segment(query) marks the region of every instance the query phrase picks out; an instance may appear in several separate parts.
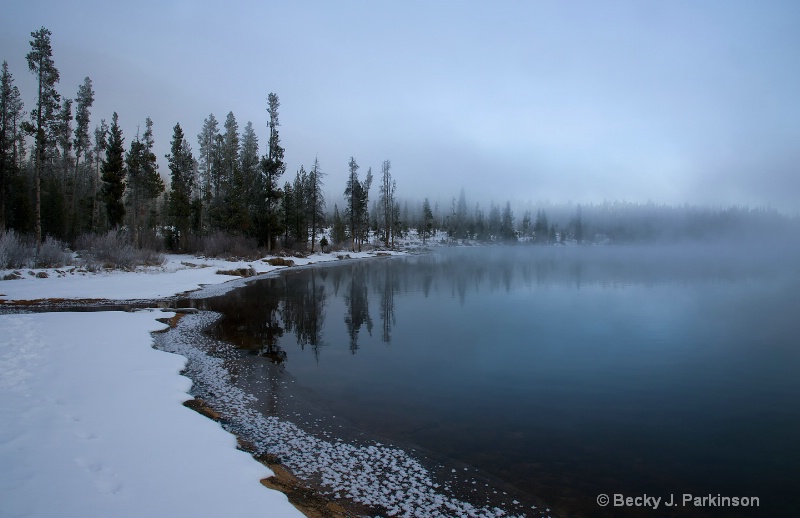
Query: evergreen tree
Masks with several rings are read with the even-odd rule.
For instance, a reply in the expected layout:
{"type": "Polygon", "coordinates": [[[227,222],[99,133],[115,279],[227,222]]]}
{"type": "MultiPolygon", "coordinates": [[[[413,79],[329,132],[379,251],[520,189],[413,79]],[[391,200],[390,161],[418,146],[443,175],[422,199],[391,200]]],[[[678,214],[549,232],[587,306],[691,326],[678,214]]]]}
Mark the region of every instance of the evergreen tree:
{"type": "Polygon", "coordinates": [[[454,211],[453,234],[456,239],[464,239],[468,237],[468,223],[467,206],[464,189],[462,188],[459,195],[459,198],[454,211]]]}
{"type": "Polygon", "coordinates": [[[308,175],[307,200],[307,216],[311,238],[311,251],[313,254],[317,235],[322,232],[324,225],[324,217],[325,203],[322,179],[324,175],[320,168],[318,157],[317,157],[311,170],[308,175]]]}
{"type": "Polygon", "coordinates": [[[488,224],[485,217],[483,212],[480,208],[479,204],[476,203],[475,212],[475,234],[476,238],[480,241],[489,241],[490,239],[488,224]]]}
{"type": "Polygon", "coordinates": [[[541,210],[538,210],[536,220],[534,226],[534,238],[537,243],[546,243],[548,236],[548,220],[545,212],[541,210]]]}
{"type": "Polygon", "coordinates": [[[67,193],[72,190],[72,184],[69,173],[72,165],[72,119],[72,99],[63,99],[60,110],[52,127],[54,141],[57,146],[58,178],[53,178],[48,190],[45,207],[46,213],[43,213],[43,225],[50,230],[50,233],[60,239],[64,239],[68,226],[68,220],[65,201],[67,193]],[[45,214],[49,215],[46,219],[45,214]]]}
{"type": "Polygon", "coordinates": [[[129,209],[127,213],[130,217],[130,227],[133,232],[133,240],[134,244],[139,244],[139,233],[141,222],[140,213],[143,200],[141,184],[143,178],[144,144],[140,141],[138,132],[136,136],[131,142],[130,148],[125,157],[125,163],[127,171],[127,186],[126,201],[129,209]]]}
{"type": "Polygon", "coordinates": [[[152,206],[154,201],[165,189],[164,183],[158,171],[158,166],[156,156],[154,152],[153,123],[149,116],[146,120],[146,129],[142,139],[137,138],[131,143],[131,147],[126,157],[126,162],[128,170],[128,193],[127,200],[131,210],[131,214],[134,244],[141,247],[141,231],[146,225],[146,216],[152,206]]]}
{"type": "Polygon", "coordinates": [[[332,229],[331,238],[335,245],[340,245],[345,242],[347,238],[346,227],[345,223],[338,210],[338,207],[335,203],[334,209],[332,229]]]}
{"type": "Polygon", "coordinates": [[[393,215],[395,202],[395,197],[396,183],[393,179],[390,171],[391,165],[389,160],[385,160],[382,166],[381,181],[379,198],[379,202],[382,220],[385,246],[389,248],[391,240],[393,246],[394,237],[392,232],[394,228],[394,219],[393,215]]]}
{"type": "Polygon", "coordinates": [[[307,201],[308,195],[308,176],[302,165],[300,169],[297,173],[292,187],[293,197],[291,201],[292,225],[292,233],[296,241],[300,245],[301,249],[305,249],[308,239],[307,201]]]}
{"type": "Polygon", "coordinates": [[[201,176],[201,180],[205,191],[212,192],[212,177],[214,176],[213,165],[215,153],[216,137],[219,133],[218,122],[212,112],[205,120],[201,131],[198,135],[198,165],[201,176]]]}
{"type": "Polygon", "coordinates": [[[32,38],[30,42],[31,50],[26,56],[30,71],[36,75],[38,89],[36,106],[31,115],[32,123],[27,128],[29,132],[34,134],[35,142],[34,168],[35,198],[35,234],[38,254],[42,239],[41,204],[41,180],[46,150],[48,146],[48,130],[54,119],[54,115],[58,108],[60,97],[54,88],[59,79],[59,73],[52,58],[52,49],[50,40],[51,32],[43,27],[31,33],[32,38]]]}
{"type": "Polygon", "coordinates": [[[126,170],[124,163],[124,140],[118,122],[118,116],[115,111],[112,116],[112,122],[105,152],[105,161],[102,168],[102,178],[103,184],[102,193],[106,208],[109,226],[116,229],[123,223],[125,208],[122,199],[125,189],[126,170]]]}
{"type": "Polygon", "coordinates": [[[223,146],[221,150],[221,157],[223,170],[222,175],[222,185],[229,185],[233,180],[237,173],[239,164],[239,151],[240,145],[239,138],[238,125],[233,112],[229,112],[224,123],[223,146]]]}
{"type": "Polygon", "coordinates": [[[107,140],[109,129],[105,120],[101,119],[100,126],[95,128],[94,133],[94,137],[95,141],[93,150],[95,166],[95,170],[92,175],[91,186],[91,209],[92,213],[91,218],[91,227],[92,231],[97,231],[100,219],[100,205],[98,202],[98,188],[100,180],[100,168],[105,156],[105,150],[107,146],[107,140]]]}
{"type": "Polygon", "coordinates": [[[261,176],[258,214],[264,214],[260,217],[259,226],[262,230],[262,237],[266,243],[269,251],[273,249],[275,237],[279,234],[279,229],[277,209],[282,193],[278,185],[279,180],[285,171],[284,156],[284,149],[280,145],[280,141],[278,129],[279,123],[279,99],[275,93],[268,94],[269,134],[267,153],[261,160],[261,176]]]}
{"type": "Polygon", "coordinates": [[[18,141],[18,122],[22,117],[23,104],[20,98],[19,90],[13,84],[13,78],[8,68],[8,64],[5,60],[2,65],[2,71],[0,75],[0,233],[5,232],[7,224],[5,215],[6,209],[6,197],[11,177],[16,174],[18,167],[16,152],[18,141]]]}
{"type": "Polygon", "coordinates": [[[548,233],[548,238],[547,240],[549,244],[553,244],[557,242],[556,241],[557,228],[555,224],[551,224],[548,233]]]}
{"type": "Polygon", "coordinates": [[[417,229],[422,238],[424,244],[426,243],[426,239],[430,234],[432,230],[434,217],[432,212],[428,198],[426,197],[423,202],[422,213],[422,217],[420,221],[421,226],[417,229]]]}
{"type": "Polygon", "coordinates": [[[289,247],[293,246],[293,242],[290,240],[293,235],[295,215],[294,214],[295,205],[294,196],[294,191],[291,183],[287,181],[284,185],[281,198],[283,203],[281,214],[282,216],[282,225],[284,233],[283,242],[283,247],[289,247]]]}
{"type": "Polygon", "coordinates": [[[493,239],[496,239],[500,237],[501,219],[499,207],[492,202],[490,205],[490,208],[487,219],[487,227],[489,236],[493,239]]]}
{"type": "Polygon", "coordinates": [[[92,89],[92,83],[90,78],[86,77],[82,85],[79,86],[76,101],[75,119],[76,123],[73,140],[73,147],[75,151],[75,164],[72,181],[73,188],[71,193],[70,222],[71,231],[73,235],[76,233],[77,221],[77,212],[76,201],[79,196],[80,187],[79,184],[79,167],[81,155],[86,153],[90,146],[89,131],[90,109],[94,100],[94,93],[92,89]]]}
{"type": "Polygon", "coordinates": [[[344,193],[347,203],[345,211],[345,217],[348,223],[348,230],[351,241],[351,245],[352,251],[355,251],[357,237],[359,234],[358,223],[359,225],[359,202],[361,185],[359,183],[357,171],[359,167],[354,157],[351,157],[348,164],[349,170],[349,174],[348,179],[344,193]]]}
{"type": "MultiPolygon", "coordinates": [[[[212,112],[205,120],[200,134],[198,134],[198,143],[200,183],[199,188],[201,192],[200,196],[204,205],[208,208],[213,197],[219,195],[217,178],[218,174],[216,166],[220,162],[217,158],[218,152],[218,147],[217,138],[219,135],[218,123],[212,112]]],[[[203,227],[206,223],[204,215],[205,213],[201,211],[201,220],[198,226],[203,227]]]]}
{"type": "Polygon", "coordinates": [[[184,137],[183,132],[179,123],[175,125],[171,145],[171,153],[166,155],[171,173],[171,188],[169,200],[169,219],[173,228],[171,244],[175,250],[184,250],[187,245],[187,241],[191,225],[192,207],[192,193],[194,182],[195,163],[189,144],[184,137]]]}
{"type": "Polygon", "coordinates": [[[239,158],[239,168],[241,177],[246,188],[244,201],[247,214],[246,215],[248,221],[247,226],[251,235],[257,236],[254,226],[257,219],[258,195],[259,175],[260,177],[259,164],[259,146],[258,139],[251,122],[247,122],[242,137],[239,158]]]}
{"type": "Polygon", "coordinates": [[[54,133],[57,144],[61,151],[61,176],[62,190],[66,191],[67,187],[66,184],[72,162],[72,122],[74,119],[72,113],[72,99],[64,99],[54,127],[54,133]]]}
{"type": "Polygon", "coordinates": [[[403,223],[400,216],[401,212],[400,205],[399,201],[395,201],[392,213],[392,234],[391,247],[394,248],[395,244],[395,237],[403,237],[404,233],[403,228],[403,223]]]}
{"type": "Polygon", "coordinates": [[[530,210],[526,210],[524,213],[522,222],[521,227],[521,234],[525,237],[530,237],[532,232],[532,223],[531,214],[530,210]]]}
{"type": "Polygon", "coordinates": [[[514,229],[514,219],[510,204],[510,202],[507,202],[501,217],[500,232],[501,238],[506,241],[516,241],[516,235],[514,229]]]}
{"type": "Polygon", "coordinates": [[[248,195],[250,188],[242,174],[240,166],[240,139],[238,131],[238,124],[232,112],[229,112],[224,126],[225,130],[223,137],[223,146],[221,150],[221,160],[224,178],[223,183],[222,209],[218,216],[218,227],[231,233],[248,232],[250,224],[248,202],[248,195]]]}
{"type": "Polygon", "coordinates": [[[371,168],[369,168],[360,189],[359,196],[360,220],[359,227],[361,231],[361,235],[359,237],[359,251],[361,251],[361,245],[368,240],[369,232],[369,212],[368,208],[369,202],[369,193],[373,179],[371,168]]]}

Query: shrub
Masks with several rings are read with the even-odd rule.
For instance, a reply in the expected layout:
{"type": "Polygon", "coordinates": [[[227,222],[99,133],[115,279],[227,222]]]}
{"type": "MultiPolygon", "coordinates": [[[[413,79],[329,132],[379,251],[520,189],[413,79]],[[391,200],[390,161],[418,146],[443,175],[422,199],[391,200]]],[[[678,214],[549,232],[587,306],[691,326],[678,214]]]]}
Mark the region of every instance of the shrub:
{"type": "Polygon", "coordinates": [[[60,241],[48,236],[39,248],[38,254],[36,257],[36,267],[48,268],[57,267],[72,264],[72,253],[69,251],[64,243],[60,241]]]}
{"type": "Polygon", "coordinates": [[[9,230],[0,234],[0,268],[4,269],[25,268],[32,267],[34,263],[35,249],[30,239],[26,239],[18,234],[13,230],[9,230]]]}
{"type": "Polygon", "coordinates": [[[141,265],[158,265],[163,264],[164,258],[162,254],[148,248],[138,249],[130,244],[124,232],[111,231],[103,235],[93,234],[86,234],[79,237],[76,241],[76,246],[87,268],[93,270],[102,267],[107,267],[129,269],[141,265]]]}
{"type": "Polygon", "coordinates": [[[261,252],[258,249],[256,240],[239,235],[230,235],[220,232],[215,233],[192,240],[190,250],[208,257],[220,257],[228,259],[256,259],[262,256],[261,252]]]}
{"type": "Polygon", "coordinates": [[[10,230],[0,234],[0,268],[32,268],[37,267],[46,268],[57,267],[72,264],[72,254],[63,242],[48,236],[40,246],[37,254],[35,241],[34,237],[17,234],[14,230],[10,230]]]}

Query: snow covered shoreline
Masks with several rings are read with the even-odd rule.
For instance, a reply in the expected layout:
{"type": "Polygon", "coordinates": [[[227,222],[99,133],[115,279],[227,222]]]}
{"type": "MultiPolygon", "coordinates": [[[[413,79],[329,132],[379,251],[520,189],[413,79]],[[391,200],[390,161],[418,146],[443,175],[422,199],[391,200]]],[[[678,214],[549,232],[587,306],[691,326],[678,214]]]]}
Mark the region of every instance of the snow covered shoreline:
{"type": "MultiPolygon", "coordinates": [[[[213,379],[226,384],[214,361],[194,345],[198,339],[177,347],[185,333],[157,335],[170,338],[171,348],[149,333],[166,328],[159,321],[175,313],[145,309],[134,311],[63,312],[64,308],[105,301],[159,302],[191,291],[190,298],[220,295],[252,279],[216,273],[221,270],[247,269],[251,275],[277,272],[285,268],[262,261],[221,261],[171,255],[161,269],[93,274],[55,270],[44,279],[31,272],[23,279],[0,282],[0,411],[11,417],[0,428],[0,501],[14,503],[0,509],[0,517],[61,515],[104,516],[206,516],[231,515],[302,516],[281,492],[263,487],[258,481],[273,474],[271,470],[236,448],[236,438],[218,424],[182,406],[203,386],[204,369],[212,369],[213,379]],[[32,302],[38,311],[52,306],[62,312],[14,313],[32,302]],[[47,499],[37,498],[43,491],[64,486],[47,499]],[[197,495],[212,495],[219,508],[211,506],[197,495]]],[[[386,509],[390,515],[421,516],[508,516],[521,511],[516,500],[503,510],[497,507],[476,507],[451,495],[447,480],[468,475],[452,472],[439,486],[425,467],[403,450],[375,443],[359,445],[307,434],[293,424],[252,412],[234,386],[213,386],[223,399],[210,402],[213,410],[250,416],[249,430],[227,429],[257,447],[257,452],[277,455],[298,477],[318,479],[327,490],[321,494],[386,509]]],[[[376,253],[342,253],[293,258],[295,267],[373,257],[376,253]]],[[[193,314],[186,321],[194,335],[202,334],[193,314]]]]}
{"type": "MultiPolygon", "coordinates": [[[[161,299],[196,290],[207,285],[214,285],[241,278],[240,276],[217,273],[242,269],[250,270],[257,275],[281,270],[287,266],[273,266],[267,262],[271,257],[250,261],[232,261],[219,259],[199,258],[188,255],[167,255],[164,265],[157,267],[141,267],[134,271],[113,270],[94,272],[88,272],[75,267],[40,269],[0,270],[0,279],[15,272],[19,275],[19,279],[0,281],[0,303],[56,300],[107,300],[120,301],[161,299]]],[[[307,257],[289,257],[295,266],[337,261],[341,258],[357,259],[375,257],[378,253],[396,255],[398,252],[337,252],[313,254],[307,257]]]]}
{"type": "MultiPolygon", "coordinates": [[[[129,313],[112,311],[17,314],[0,314],[0,410],[5,416],[0,425],[0,516],[239,516],[265,514],[269,516],[302,516],[281,493],[263,487],[258,481],[272,472],[236,447],[236,439],[216,423],[184,407],[192,382],[181,374],[187,358],[153,349],[152,332],[166,327],[156,320],[171,315],[160,311],[146,310],[129,313]]],[[[229,261],[200,259],[187,256],[168,256],[164,266],[131,272],[113,271],[93,273],[73,269],[25,270],[21,279],[0,282],[0,302],[111,300],[117,301],[162,299],[240,277],[216,274],[220,270],[251,269],[260,274],[286,268],[261,261],[229,261]]],[[[352,258],[371,257],[371,253],[316,254],[306,258],[292,258],[296,266],[338,260],[341,254],[352,258]]]]}
{"type": "Polygon", "coordinates": [[[0,316],[0,408],[5,416],[0,427],[0,516],[91,516],[251,516],[269,510],[271,516],[302,516],[281,493],[264,489],[258,480],[272,474],[249,455],[236,449],[236,440],[215,423],[182,406],[192,382],[179,374],[186,362],[185,358],[153,349],[151,332],[165,327],[155,319],[170,313],[142,311],[131,313],[118,312],[9,314],[0,316]]]}

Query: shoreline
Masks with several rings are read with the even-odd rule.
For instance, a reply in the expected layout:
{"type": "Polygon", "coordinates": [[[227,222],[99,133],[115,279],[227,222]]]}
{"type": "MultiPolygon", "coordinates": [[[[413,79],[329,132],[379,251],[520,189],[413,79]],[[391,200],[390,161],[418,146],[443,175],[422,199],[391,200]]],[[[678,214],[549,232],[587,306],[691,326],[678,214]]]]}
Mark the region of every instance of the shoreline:
{"type": "MultiPolygon", "coordinates": [[[[398,443],[354,426],[341,417],[331,415],[303,397],[302,388],[296,387],[290,375],[266,360],[253,363],[233,344],[211,337],[204,331],[219,318],[219,314],[211,311],[199,311],[174,320],[177,326],[158,336],[157,349],[178,354],[189,359],[184,374],[194,381],[192,394],[204,403],[190,403],[204,409],[205,415],[219,415],[226,431],[236,435],[246,451],[271,468],[277,462],[275,473],[285,469],[304,486],[299,493],[288,477],[289,487],[296,496],[309,497],[309,489],[319,497],[301,502],[311,506],[299,510],[313,513],[325,508],[330,512],[329,501],[341,506],[347,514],[314,514],[310,516],[349,516],[406,514],[410,516],[498,516],[558,516],[535,497],[518,492],[506,483],[463,463],[407,444],[398,443]],[[255,386],[248,382],[261,378],[261,385],[255,386]],[[277,374],[274,378],[265,369],[277,374]],[[247,390],[237,381],[242,380],[247,390]]],[[[286,486],[280,479],[276,484],[286,486]]]]}
{"type": "MultiPolygon", "coordinates": [[[[286,495],[290,503],[308,518],[348,518],[354,516],[362,516],[358,511],[365,511],[350,502],[341,502],[328,499],[323,494],[297,478],[276,456],[267,454],[259,454],[256,447],[240,435],[228,430],[237,438],[237,448],[250,454],[252,458],[270,469],[274,475],[264,478],[259,481],[266,488],[278,491],[286,495]],[[342,503],[351,504],[346,507],[342,503]]],[[[184,406],[221,425],[225,416],[217,411],[201,398],[195,396],[183,402],[184,406]]],[[[169,327],[152,333],[161,334],[176,328],[181,319],[190,313],[180,312],[180,307],[172,318],[157,319],[169,327]]]]}
{"type": "MultiPolygon", "coordinates": [[[[89,310],[106,311],[117,309],[132,311],[142,308],[159,308],[165,311],[177,311],[172,318],[159,320],[169,326],[165,333],[176,328],[178,324],[187,314],[194,313],[196,309],[175,309],[168,306],[182,300],[194,300],[223,295],[245,284],[269,276],[278,275],[282,272],[315,266],[332,266],[347,262],[354,262],[363,257],[348,257],[333,261],[322,261],[285,268],[279,268],[250,277],[232,279],[222,283],[204,286],[175,295],[155,299],[117,300],[88,298],[80,299],[57,298],[15,301],[4,301],[0,306],[0,312],[85,311],[89,310]]],[[[382,511],[387,514],[399,511],[389,509],[385,506],[366,506],[347,498],[338,498],[314,488],[312,484],[297,477],[277,456],[261,453],[239,433],[225,426],[228,432],[236,436],[240,449],[249,453],[256,460],[269,468],[275,475],[261,480],[265,487],[282,492],[299,511],[309,517],[326,516],[358,516],[382,511]]],[[[196,397],[185,400],[184,405],[217,422],[225,418],[206,402],[198,403],[196,397]]],[[[372,254],[365,257],[382,257],[389,254],[372,254]]],[[[184,373],[194,384],[198,381],[184,373]]],[[[158,349],[155,338],[151,346],[158,349]]]]}

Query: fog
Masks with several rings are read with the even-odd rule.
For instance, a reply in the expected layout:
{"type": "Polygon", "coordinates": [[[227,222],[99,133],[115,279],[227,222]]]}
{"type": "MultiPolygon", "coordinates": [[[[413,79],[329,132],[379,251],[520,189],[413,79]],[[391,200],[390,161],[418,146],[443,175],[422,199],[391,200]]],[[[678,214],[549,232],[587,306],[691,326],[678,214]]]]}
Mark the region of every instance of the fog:
{"type": "MultiPolygon", "coordinates": [[[[196,151],[196,136],[209,112],[221,120],[232,110],[241,128],[252,120],[263,150],[266,144],[266,95],[275,91],[281,98],[281,140],[286,149],[287,177],[319,156],[331,198],[343,193],[349,156],[377,172],[382,161],[391,159],[400,197],[412,200],[428,197],[446,203],[462,186],[473,203],[600,203],[617,200],[638,203],[768,207],[795,214],[800,203],[798,136],[800,132],[800,69],[795,65],[800,45],[800,5],[794,2],[743,3],[715,2],[573,2],[427,3],[310,2],[286,3],[241,2],[222,10],[216,2],[141,2],[129,4],[35,0],[17,4],[0,19],[0,48],[30,113],[36,88],[25,61],[31,31],[43,26],[51,30],[55,62],[61,73],[58,91],[71,98],[86,75],[92,78],[96,92],[91,127],[118,111],[127,144],[149,115],[154,121],[158,157],[168,152],[172,126],[178,121],[196,151]]],[[[162,158],[162,174],[169,174],[162,158]]]]}

